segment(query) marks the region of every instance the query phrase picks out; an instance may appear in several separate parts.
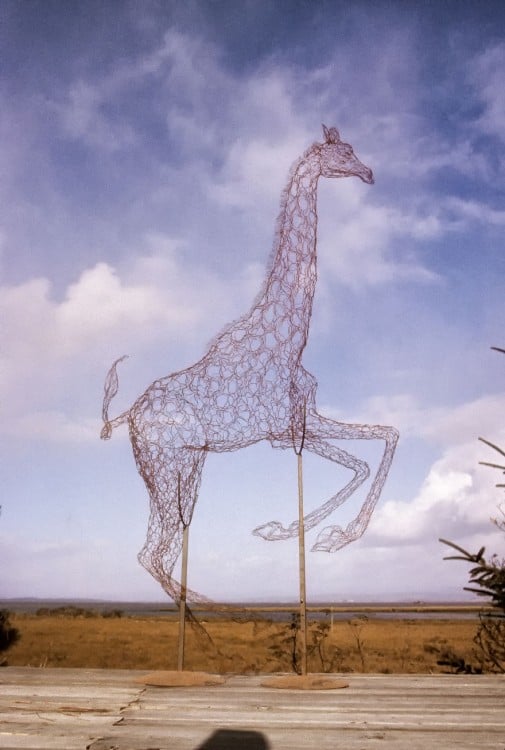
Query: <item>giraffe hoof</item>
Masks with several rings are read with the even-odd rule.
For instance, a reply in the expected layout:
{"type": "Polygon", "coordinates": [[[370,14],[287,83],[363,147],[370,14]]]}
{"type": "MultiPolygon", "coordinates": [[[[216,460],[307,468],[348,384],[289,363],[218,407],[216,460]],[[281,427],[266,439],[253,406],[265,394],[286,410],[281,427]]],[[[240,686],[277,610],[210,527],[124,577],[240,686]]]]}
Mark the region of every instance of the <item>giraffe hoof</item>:
{"type": "Polygon", "coordinates": [[[340,526],[330,526],[322,530],[318,536],[314,545],[313,546],[311,551],[316,551],[335,552],[348,544],[350,540],[349,540],[340,526]]]}
{"type": "Polygon", "coordinates": [[[287,538],[286,537],[286,532],[281,523],[276,521],[273,521],[258,527],[253,530],[253,534],[262,538],[268,541],[273,541],[287,538]]]}

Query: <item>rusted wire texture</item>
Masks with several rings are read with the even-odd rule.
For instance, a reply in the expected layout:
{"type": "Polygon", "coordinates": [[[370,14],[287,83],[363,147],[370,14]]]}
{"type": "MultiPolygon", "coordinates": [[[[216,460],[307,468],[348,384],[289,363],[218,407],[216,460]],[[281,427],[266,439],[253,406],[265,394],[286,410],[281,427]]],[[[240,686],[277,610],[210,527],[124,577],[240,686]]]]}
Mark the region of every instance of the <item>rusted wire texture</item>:
{"type": "MultiPolygon", "coordinates": [[[[342,141],[336,128],[323,127],[324,141],[312,145],[292,167],[281,203],[271,264],[260,292],[248,312],[227,326],[211,343],[206,354],[194,365],[154,381],[129,409],[112,420],[108,415],[109,406],[118,389],[117,365],[124,357],[114,361],[105,381],[102,439],[109,439],[114,428],[127,422],[136,465],[150,496],[150,516],[146,541],[138,559],[176,603],[180,602],[181,586],[172,574],[181,551],[183,528],[191,523],[207,453],[235,451],[267,439],[274,448],[307,450],[350,470],[350,480],[326,501],[304,517],[305,532],[324,521],[365,482],[371,473],[367,462],[336,445],[334,441],[364,439],[385,441],[382,456],[357,516],[344,528],[334,524],[321,529],[312,550],[334,552],[363,535],[388,475],[399,433],[391,426],[341,423],[318,413],[315,400],[317,381],[300,363],[308,337],[317,273],[317,187],[319,178],[358,177],[367,184],[373,184],[373,172],[357,159],[350,145],[342,141]]],[[[254,529],[253,534],[270,541],[297,537],[299,528],[298,519],[286,525],[274,520],[254,529]]],[[[188,590],[188,600],[201,601],[205,598],[188,590]]]]}

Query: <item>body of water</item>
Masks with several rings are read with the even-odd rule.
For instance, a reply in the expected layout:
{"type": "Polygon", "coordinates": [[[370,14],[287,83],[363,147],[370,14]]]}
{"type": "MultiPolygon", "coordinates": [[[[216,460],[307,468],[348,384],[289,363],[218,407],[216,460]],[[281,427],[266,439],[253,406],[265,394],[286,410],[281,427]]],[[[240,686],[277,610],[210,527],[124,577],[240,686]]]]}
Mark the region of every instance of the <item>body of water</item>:
{"type": "MultiPolygon", "coordinates": [[[[479,603],[467,602],[460,603],[398,602],[345,602],[341,603],[318,603],[307,606],[308,617],[312,620],[347,620],[361,617],[389,619],[477,619],[482,607],[479,603]]],[[[36,614],[63,608],[71,612],[71,608],[109,616],[116,614],[131,617],[178,617],[178,609],[171,603],[147,602],[128,602],[62,599],[8,599],[0,601],[0,609],[6,609],[14,613],[23,613],[36,614]]],[[[198,619],[232,618],[238,620],[268,619],[277,622],[290,620],[300,609],[297,603],[285,604],[248,602],[189,606],[198,619]]]]}

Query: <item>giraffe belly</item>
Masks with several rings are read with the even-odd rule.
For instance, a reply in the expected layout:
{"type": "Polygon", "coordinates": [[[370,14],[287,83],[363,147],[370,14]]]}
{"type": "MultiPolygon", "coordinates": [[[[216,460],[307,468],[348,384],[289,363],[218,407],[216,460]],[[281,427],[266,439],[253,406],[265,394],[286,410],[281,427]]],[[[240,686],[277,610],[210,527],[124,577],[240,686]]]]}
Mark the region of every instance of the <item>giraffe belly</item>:
{"type": "Polygon", "coordinates": [[[219,376],[206,369],[198,377],[186,371],[170,378],[155,382],[134,405],[130,413],[132,431],[154,447],[179,449],[185,447],[219,452],[235,450],[265,439],[274,440],[285,437],[290,428],[292,418],[290,380],[273,371],[251,367],[238,374],[219,372],[219,376]]]}

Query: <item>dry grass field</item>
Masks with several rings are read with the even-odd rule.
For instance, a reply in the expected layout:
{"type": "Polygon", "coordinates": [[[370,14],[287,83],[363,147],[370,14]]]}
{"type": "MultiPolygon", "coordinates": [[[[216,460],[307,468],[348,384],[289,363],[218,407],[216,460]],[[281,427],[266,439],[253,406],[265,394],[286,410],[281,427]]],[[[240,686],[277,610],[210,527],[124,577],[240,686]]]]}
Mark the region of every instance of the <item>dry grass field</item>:
{"type": "MultiPolygon", "coordinates": [[[[119,617],[17,614],[11,616],[11,623],[20,631],[20,640],[5,655],[10,666],[105,668],[145,669],[176,669],[178,625],[175,618],[134,616],[119,617]]],[[[477,626],[476,620],[456,619],[439,619],[432,619],[394,619],[357,617],[353,619],[310,623],[308,636],[309,652],[309,672],[406,673],[424,673],[448,671],[446,667],[438,666],[436,649],[448,648],[469,662],[476,664],[473,639],[477,626]]],[[[288,623],[273,622],[265,619],[234,619],[212,618],[204,623],[209,638],[187,625],[185,668],[221,673],[251,673],[288,672],[293,670],[293,636],[295,632],[288,623]]]]}

